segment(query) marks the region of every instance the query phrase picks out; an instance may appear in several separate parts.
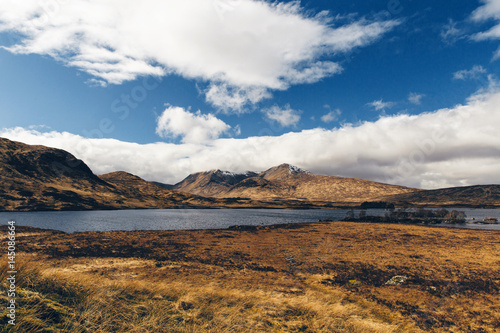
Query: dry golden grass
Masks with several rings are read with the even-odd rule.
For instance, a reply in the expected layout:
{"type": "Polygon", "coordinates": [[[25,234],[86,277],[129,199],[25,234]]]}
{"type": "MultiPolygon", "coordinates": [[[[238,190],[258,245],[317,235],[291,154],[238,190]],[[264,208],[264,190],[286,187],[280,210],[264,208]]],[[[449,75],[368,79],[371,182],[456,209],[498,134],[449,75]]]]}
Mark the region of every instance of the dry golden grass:
{"type": "MultiPolygon", "coordinates": [[[[232,286],[224,286],[223,280],[207,283],[206,279],[185,281],[173,281],[169,280],[157,282],[117,275],[110,279],[97,274],[82,273],[81,264],[71,265],[62,269],[41,264],[37,269],[33,268],[35,261],[24,261],[18,270],[24,272],[18,283],[20,294],[16,330],[11,330],[7,324],[4,332],[293,332],[388,332],[413,331],[411,325],[402,325],[400,316],[376,311],[365,304],[348,301],[344,292],[327,288],[313,280],[306,282],[309,288],[298,293],[292,289],[289,294],[283,291],[266,290],[258,287],[240,290],[232,286]]],[[[152,262],[143,262],[142,270],[150,270],[157,266],[152,262]]],[[[105,267],[101,261],[95,267],[90,262],[84,271],[105,267]]],[[[128,273],[137,272],[137,265],[125,265],[128,273]]]]}
{"type": "Polygon", "coordinates": [[[68,234],[52,231],[39,231],[29,228],[19,230],[18,237],[20,249],[29,259],[20,272],[25,275],[21,300],[30,306],[20,310],[19,318],[28,328],[56,332],[417,332],[496,332],[500,327],[500,247],[499,232],[395,225],[334,222],[242,230],[95,232],[68,234]],[[384,285],[387,280],[397,274],[409,276],[408,282],[399,286],[384,285]]]}

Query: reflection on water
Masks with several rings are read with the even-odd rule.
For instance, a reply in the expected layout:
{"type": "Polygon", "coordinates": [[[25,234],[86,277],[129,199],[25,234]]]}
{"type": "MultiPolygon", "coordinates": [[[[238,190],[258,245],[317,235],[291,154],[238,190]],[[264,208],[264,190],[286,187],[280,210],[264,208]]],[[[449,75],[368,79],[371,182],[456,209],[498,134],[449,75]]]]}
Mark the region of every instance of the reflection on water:
{"type": "MultiPolygon", "coordinates": [[[[67,232],[88,231],[133,230],[173,230],[226,228],[233,225],[264,225],[305,222],[316,222],[320,220],[339,220],[346,216],[347,210],[342,209],[334,210],[322,210],[316,209],[308,210],[268,209],[175,209],[155,210],[86,211],[48,212],[0,212],[0,223],[5,224],[11,219],[15,220],[17,225],[59,230],[67,232]]],[[[500,210],[490,209],[467,209],[457,208],[467,213],[467,220],[472,223],[472,217],[477,221],[490,216],[500,219],[500,210]]],[[[468,223],[464,225],[454,225],[453,227],[500,230],[500,225],[485,225],[468,223]]],[[[367,213],[371,215],[381,215],[386,212],[381,209],[370,209],[367,213]]]]}

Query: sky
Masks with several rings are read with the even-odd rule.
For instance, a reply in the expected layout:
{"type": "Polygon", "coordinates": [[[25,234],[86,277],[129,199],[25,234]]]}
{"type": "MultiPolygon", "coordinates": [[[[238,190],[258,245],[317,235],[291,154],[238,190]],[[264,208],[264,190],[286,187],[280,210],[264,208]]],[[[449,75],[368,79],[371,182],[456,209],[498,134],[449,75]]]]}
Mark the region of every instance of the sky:
{"type": "Polygon", "coordinates": [[[423,0],[346,1],[158,0],[133,1],[129,0],[7,0],[0,2],[0,136],[30,144],[38,144],[64,149],[85,161],[96,174],[125,170],[148,180],[173,184],[194,172],[216,169],[237,172],[260,171],[285,162],[320,174],[361,178],[388,183],[429,189],[454,186],[500,183],[500,0],[439,2],[423,0]]]}

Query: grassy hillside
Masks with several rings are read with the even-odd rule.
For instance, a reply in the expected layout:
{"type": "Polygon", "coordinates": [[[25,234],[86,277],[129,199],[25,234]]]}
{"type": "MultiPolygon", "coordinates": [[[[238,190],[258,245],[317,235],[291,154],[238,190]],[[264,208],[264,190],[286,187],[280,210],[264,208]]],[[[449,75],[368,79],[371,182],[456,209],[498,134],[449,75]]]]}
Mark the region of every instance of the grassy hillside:
{"type": "Polygon", "coordinates": [[[447,206],[492,207],[500,207],[500,185],[478,185],[474,186],[456,187],[432,190],[425,190],[411,193],[407,193],[385,197],[383,200],[389,201],[401,206],[408,205],[431,206],[447,206]]]}

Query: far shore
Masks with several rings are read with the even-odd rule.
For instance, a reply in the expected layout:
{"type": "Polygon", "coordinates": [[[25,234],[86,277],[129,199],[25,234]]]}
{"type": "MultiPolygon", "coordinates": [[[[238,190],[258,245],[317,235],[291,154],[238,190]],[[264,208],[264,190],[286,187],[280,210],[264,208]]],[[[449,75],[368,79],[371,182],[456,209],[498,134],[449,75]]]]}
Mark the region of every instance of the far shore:
{"type": "MultiPolygon", "coordinates": [[[[289,205],[281,202],[270,202],[263,205],[238,205],[216,206],[212,207],[206,206],[201,206],[197,207],[191,206],[165,207],[128,207],[123,208],[113,207],[104,207],[88,209],[74,206],[55,209],[48,207],[41,207],[34,209],[29,208],[17,209],[0,210],[0,213],[19,212],[39,212],[90,211],[111,211],[134,210],[147,210],[166,209],[170,210],[181,209],[214,210],[219,209],[277,209],[303,210],[320,209],[325,210],[348,209],[385,209],[385,207],[372,207],[366,208],[360,203],[333,203],[329,202],[307,203],[297,203],[293,205],[289,205]]],[[[428,208],[437,209],[442,208],[449,209],[453,208],[472,209],[500,209],[500,205],[485,205],[463,204],[447,204],[443,205],[435,204],[407,204],[405,205],[395,205],[394,208],[407,208],[411,209],[422,208],[428,208]]]]}

